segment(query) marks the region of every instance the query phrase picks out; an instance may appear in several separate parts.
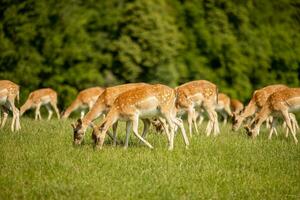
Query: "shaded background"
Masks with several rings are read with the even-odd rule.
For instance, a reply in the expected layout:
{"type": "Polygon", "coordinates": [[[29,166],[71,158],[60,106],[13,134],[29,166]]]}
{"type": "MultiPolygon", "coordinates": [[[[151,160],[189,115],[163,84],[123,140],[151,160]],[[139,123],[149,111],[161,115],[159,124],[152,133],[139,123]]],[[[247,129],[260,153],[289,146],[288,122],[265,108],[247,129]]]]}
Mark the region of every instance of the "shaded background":
{"type": "Polygon", "coordinates": [[[299,86],[300,62],[300,1],[286,0],[145,0],[27,0],[1,0],[0,9],[0,79],[9,79],[21,85],[21,103],[25,99],[30,91],[43,87],[51,87],[58,91],[61,108],[70,104],[79,90],[92,86],[109,86],[129,82],[158,82],[173,86],[195,79],[207,79],[217,84],[220,90],[235,98],[245,101],[249,99],[254,89],[273,83],[284,83],[290,86],[299,86]]]}

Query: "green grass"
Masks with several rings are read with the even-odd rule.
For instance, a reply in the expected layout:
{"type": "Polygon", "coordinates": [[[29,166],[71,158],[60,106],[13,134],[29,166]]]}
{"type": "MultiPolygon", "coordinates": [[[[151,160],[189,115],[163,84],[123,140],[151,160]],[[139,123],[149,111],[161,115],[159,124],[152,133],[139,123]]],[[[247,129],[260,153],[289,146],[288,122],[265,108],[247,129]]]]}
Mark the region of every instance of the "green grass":
{"type": "MultiPolygon", "coordinates": [[[[0,131],[0,199],[300,199],[300,145],[295,145],[291,137],[287,139],[281,134],[269,141],[265,130],[254,140],[249,139],[245,134],[231,132],[230,127],[221,127],[222,133],[217,137],[206,137],[203,133],[204,127],[201,127],[201,134],[194,137],[190,140],[191,144],[189,149],[185,149],[181,136],[177,135],[175,143],[175,149],[171,152],[167,150],[167,141],[165,135],[157,135],[151,131],[147,139],[156,149],[151,150],[140,144],[132,134],[129,150],[124,150],[121,145],[113,148],[108,137],[103,151],[95,151],[92,147],[92,143],[89,130],[86,136],[85,144],[76,148],[72,146],[72,132],[70,124],[72,120],[64,121],[59,121],[55,119],[51,121],[34,121],[28,118],[22,118],[22,130],[18,133],[10,133],[8,125],[0,131]]],[[[124,123],[119,128],[119,139],[124,140],[124,123]]]]}

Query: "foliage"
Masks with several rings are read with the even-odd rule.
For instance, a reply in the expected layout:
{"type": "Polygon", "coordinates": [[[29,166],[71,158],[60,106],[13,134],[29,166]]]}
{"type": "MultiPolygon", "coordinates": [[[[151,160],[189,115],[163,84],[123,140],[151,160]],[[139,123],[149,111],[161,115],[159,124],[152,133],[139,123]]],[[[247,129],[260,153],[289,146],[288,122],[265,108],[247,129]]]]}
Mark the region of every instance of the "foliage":
{"type": "Polygon", "coordinates": [[[217,84],[222,92],[227,92],[230,96],[244,100],[248,99],[254,89],[273,83],[285,83],[291,86],[299,86],[300,60],[300,4],[292,0],[263,1],[251,0],[240,1],[232,0],[126,0],[66,0],[62,1],[52,0],[42,0],[38,1],[30,0],[2,0],[0,6],[0,78],[13,80],[22,86],[22,100],[26,97],[29,91],[42,87],[52,87],[58,91],[64,106],[68,105],[79,90],[93,85],[107,86],[127,82],[159,82],[174,86],[195,79],[207,79],[217,84]]]}

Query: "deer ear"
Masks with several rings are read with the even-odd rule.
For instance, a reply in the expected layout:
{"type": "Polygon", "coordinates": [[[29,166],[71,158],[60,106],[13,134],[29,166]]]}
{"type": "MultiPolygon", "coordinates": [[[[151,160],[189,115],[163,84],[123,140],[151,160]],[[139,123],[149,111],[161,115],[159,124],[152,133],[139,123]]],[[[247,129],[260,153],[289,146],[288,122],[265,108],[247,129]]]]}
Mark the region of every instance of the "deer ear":
{"type": "Polygon", "coordinates": [[[73,123],[71,123],[72,128],[75,129],[76,127],[77,126],[73,123]]]}

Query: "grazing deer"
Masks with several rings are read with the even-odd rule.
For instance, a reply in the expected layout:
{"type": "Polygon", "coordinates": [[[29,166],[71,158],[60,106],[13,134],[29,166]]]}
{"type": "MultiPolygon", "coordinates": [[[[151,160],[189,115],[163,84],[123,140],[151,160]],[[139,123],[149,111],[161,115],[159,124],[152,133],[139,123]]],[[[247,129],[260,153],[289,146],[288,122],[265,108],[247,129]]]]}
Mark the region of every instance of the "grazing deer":
{"type": "Polygon", "coordinates": [[[98,87],[94,87],[90,88],[80,91],[76,98],[72,103],[66,110],[63,114],[62,117],[64,119],[68,118],[71,113],[79,108],[81,109],[81,120],[84,116],[84,110],[87,106],[88,107],[90,111],[91,109],[100,95],[101,95],[104,90],[104,88],[98,87]]]}
{"type": "MultiPolygon", "coordinates": [[[[105,114],[109,111],[115,100],[119,95],[129,90],[139,87],[147,85],[149,85],[145,83],[131,83],[127,84],[124,84],[116,86],[106,88],[102,94],[100,95],[92,108],[82,119],[78,119],[76,124],[71,124],[73,128],[74,136],[74,144],[80,144],[83,140],[86,130],[88,127],[93,125],[92,122],[97,118],[103,114],[105,114]]],[[[113,127],[113,131],[114,145],[116,145],[116,135],[117,123],[115,123],[113,127]]],[[[148,126],[148,122],[143,122],[145,123],[144,130],[146,129],[147,132],[148,126]]]]}
{"type": "Polygon", "coordinates": [[[159,117],[167,121],[169,131],[166,131],[168,136],[169,144],[169,150],[173,150],[174,130],[176,125],[182,128],[182,134],[187,147],[189,142],[185,133],[182,122],[176,118],[176,106],[175,108],[176,95],[175,90],[167,86],[159,84],[155,85],[149,85],[133,89],[125,92],[119,95],[114,102],[110,110],[102,123],[99,127],[94,126],[93,131],[93,138],[97,147],[102,148],[105,137],[108,130],[111,126],[119,120],[123,120],[127,122],[126,127],[127,125],[126,137],[129,138],[129,131],[132,125],[134,134],[144,143],[150,148],[154,148],[151,144],[138,134],[138,123],[139,119],[150,119],[154,117],[159,117]]]}
{"type": "Polygon", "coordinates": [[[220,113],[222,115],[223,119],[223,124],[225,125],[227,122],[228,116],[232,117],[233,116],[230,105],[230,99],[227,95],[223,93],[219,93],[218,96],[218,102],[216,107],[216,111],[220,113]]]}
{"type": "Polygon", "coordinates": [[[218,100],[217,101],[218,94],[218,90],[216,85],[208,81],[204,80],[199,80],[195,81],[191,81],[180,86],[175,89],[177,94],[177,100],[176,105],[179,111],[179,114],[182,114],[182,111],[187,113],[188,117],[189,133],[192,137],[192,124],[194,124],[195,129],[198,134],[198,130],[196,122],[196,117],[195,110],[198,106],[202,108],[208,113],[209,121],[206,130],[207,137],[211,134],[212,130],[216,136],[219,132],[218,117],[215,110],[218,100]]]}
{"type": "Polygon", "coordinates": [[[20,114],[21,116],[28,110],[32,108],[35,108],[35,120],[42,119],[42,117],[40,111],[41,106],[44,104],[48,111],[48,120],[50,120],[52,116],[53,112],[51,108],[51,106],[53,107],[56,113],[58,119],[60,118],[59,111],[57,107],[57,92],[50,88],[42,88],[44,89],[39,89],[34,91],[30,93],[25,103],[21,106],[20,110],[20,114]]]}
{"type": "Polygon", "coordinates": [[[1,124],[1,128],[3,128],[6,122],[8,115],[9,110],[11,110],[13,114],[13,117],[11,126],[11,130],[13,131],[21,129],[19,117],[19,111],[17,107],[15,105],[15,100],[16,98],[18,102],[19,100],[19,86],[16,84],[8,80],[0,80],[0,103],[1,109],[3,113],[3,118],[1,124]]]}
{"type": "Polygon", "coordinates": [[[236,115],[234,116],[232,129],[235,131],[237,131],[240,127],[243,121],[247,118],[254,115],[256,112],[257,111],[261,109],[266,102],[269,96],[274,93],[287,88],[287,86],[280,84],[276,84],[278,85],[273,85],[267,86],[258,90],[254,91],[253,95],[250,101],[243,111],[240,115],[236,115]]]}
{"type": "MultiPolygon", "coordinates": [[[[245,127],[248,135],[254,137],[256,137],[259,133],[260,127],[263,122],[266,121],[269,116],[282,116],[287,126],[293,137],[296,144],[298,143],[296,136],[296,126],[294,116],[289,113],[298,110],[300,107],[300,88],[287,88],[282,90],[281,90],[274,93],[269,97],[267,101],[259,112],[255,117],[251,124],[245,127]]],[[[271,138],[273,132],[270,132],[269,138],[271,138]]]]}

